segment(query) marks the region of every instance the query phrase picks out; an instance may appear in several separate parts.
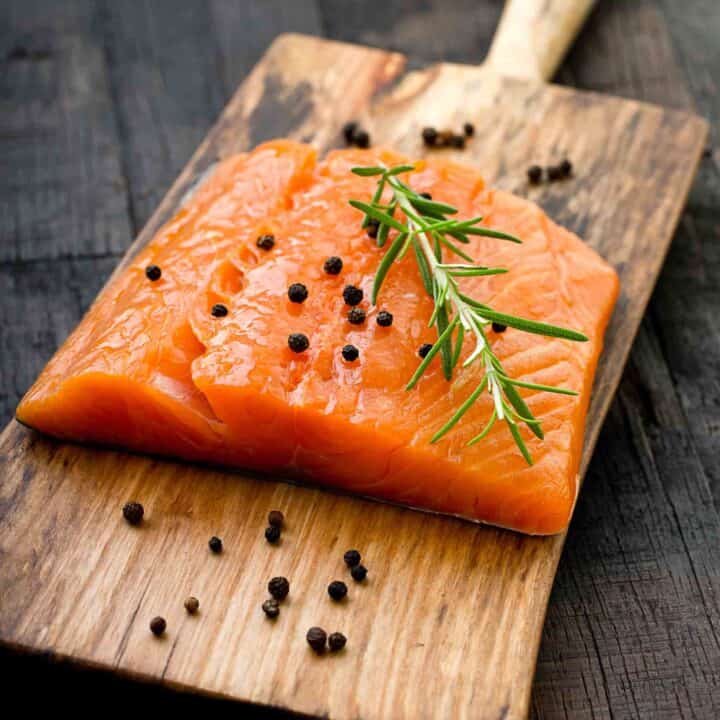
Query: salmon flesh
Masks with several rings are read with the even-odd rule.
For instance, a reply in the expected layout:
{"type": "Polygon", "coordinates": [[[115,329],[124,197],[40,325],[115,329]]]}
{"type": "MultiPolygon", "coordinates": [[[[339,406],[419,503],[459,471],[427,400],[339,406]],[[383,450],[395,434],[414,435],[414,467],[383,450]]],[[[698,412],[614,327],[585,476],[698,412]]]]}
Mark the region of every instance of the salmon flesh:
{"type": "Polygon", "coordinates": [[[521,237],[522,245],[476,236],[466,248],[479,264],[508,268],[507,275],[461,278],[464,293],[500,311],[579,330],[589,338],[584,344],[512,330],[487,335],[493,349],[511,378],[577,390],[575,397],[521,389],[522,396],[545,430],[541,441],[523,427],[521,433],[535,461],[528,466],[504,423],[497,423],[482,443],[466,446],[492,415],[492,398],[483,395],[452,430],[435,445],[429,440],[480,382],[482,367],[458,365],[451,383],[445,379],[437,356],[413,391],[404,388],[420,362],[417,348],[436,339],[436,330],[427,326],[433,307],[411,253],[390,269],[375,306],[369,302],[375,273],[384,253],[360,226],[361,214],[347,203],[352,198],[369,202],[377,179],[351,174],[352,166],[408,163],[407,158],[383,149],[333,151],[320,163],[311,146],[279,139],[222,162],[123,273],[110,283],[22,400],[16,415],[22,423],[58,438],[293,476],[360,494],[536,534],[554,534],[566,528],[576,499],[586,413],[604,332],[618,293],[618,276],[608,264],[576,236],[554,223],[533,202],[487,187],[476,170],[442,158],[419,161],[404,180],[416,190],[458,208],[459,219],[484,215],[483,225],[521,237]],[[342,290],[348,284],[363,288],[366,321],[350,324],[342,290]],[[305,333],[310,347],[300,354],[288,349],[289,334],[305,333]],[[288,300],[288,286],[303,282],[309,295],[301,304],[288,300]],[[342,258],[342,272],[326,274],[323,263],[330,255],[342,258]],[[340,352],[347,343],[358,347],[359,359],[348,363],[340,352]],[[380,327],[375,319],[382,309],[395,316],[391,327],[380,327]],[[275,236],[275,246],[266,251],[255,242],[264,233],[275,236]],[[163,275],[153,283],[145,274],[146,266],[159,265],[163,275]],[[218,302],[229,308],[226,316],[215,317],[210,310],[218,302]]]}

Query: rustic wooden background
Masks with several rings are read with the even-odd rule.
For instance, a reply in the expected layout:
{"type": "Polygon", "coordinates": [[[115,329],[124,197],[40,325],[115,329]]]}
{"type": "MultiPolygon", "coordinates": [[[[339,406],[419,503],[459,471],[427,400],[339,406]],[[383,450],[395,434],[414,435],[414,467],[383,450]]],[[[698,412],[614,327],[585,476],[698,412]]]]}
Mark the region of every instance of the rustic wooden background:
{"type": "MultiPolygon", "coordinates": [[[[503,3],[497,0],[78,0],[3,0],[0,5],[0,412],[3,423],[52,352],[72,328],[218,114],[227,98],[277,33],[292,30],[407,52],[416,67],[438,59],[478,64],[484,57],[503,3]]],[[[533,696],[535,718],[715,718],[720,708],[720,412],[720,150],[710,146],[591,465],[571,528],[548,612],[533,696]]],[[[698,111],[717,126],[720,116],[720,4],[715,0],[602,0],[556,79],[561,83],[698,111]]],[[[22,701],[29,710],[50,698],[56,710],[99,710],[98,702],[129,710],[155,706],[237,716],[236,708],[219,701],[190,698],[87,671],[76,671],[45,658],[24,658],[3,650],[0,657],[5,702],[22,701]]],[[[271,712],[245,710],[240,716],[275,717],[271,712]]]]}

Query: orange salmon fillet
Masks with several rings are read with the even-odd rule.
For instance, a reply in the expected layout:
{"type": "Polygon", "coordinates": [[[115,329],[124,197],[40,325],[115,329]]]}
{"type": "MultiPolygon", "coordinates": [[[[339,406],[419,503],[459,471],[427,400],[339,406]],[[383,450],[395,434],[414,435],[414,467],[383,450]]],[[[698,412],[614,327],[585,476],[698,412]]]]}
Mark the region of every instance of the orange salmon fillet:
{"type": "Polygon", "coordinates": [[[490,397],[482,397],[447,436],[434,445],[429,442],[482,378],[480,367],[457,368],[452,383],[445,380],[437,357],[413,391],[404,388],[419,363],[418,347],[435,340],[435,330],[426,326],[434,305],[424,290],[412,253],[390,270],[375,308],[368,300],[382,252],[360,227],[361,215],[347,204],[350,198],[369,200],[376,180],[351,174],[352,166],[405,163],[408,159],[384,149],[335,151],[319,164],[311,146],[279,139],[222,162],[123,274],[108,286],[23,399],[16,413],[21,422],[58,438],[303,477],[352,492],[536,534],[552,534],[566,529],[576,499],[586,413],[604,332],[619,290],[615,271],[576,236],[552,222],[534,203],[487,187],[476,170],[441,158],[419,161],[405,182],[459,209],[458,218],[484,215],[483,225],[520,236],[522,246],[488,238],[472,238],[467,251],[481,264],[509,268],[507,275],[463,278],[463,291],[497,310],[579,330],[590,338],[585,344],[527,334],[514,329],[488,335],[494,350],[510,376],[530,382],[562,386],[579,392],[577,398],[533,390],[520,391],[545,432],[544,441],[521,429],[535,464],[527,465],[504,423],[497,423],[484,441],[466,448],[493,411],[490,397]],[[367,320],[360,325],[349,324],[342,291],[348,283],[363,288],[367,320]],[[306,284],[310,295],[302,305],[288,301],[287,289],[294,281],[306,284]],[[288,349],[288,334],[306,333],[311,347],[299,355],[288,349]],[[322,266],[329,255],[343,258],[343,272],[333,277],[322,266]],[[277,238],[272,250],[259,249],[255,239],[266,232],[277,238]],[[361,353],[355,362],[343,361],[341,348],[353,343],[361,353]],[[379,327],[375,315],[384,308],[395,316],[391,327],[379,327]],[[162,267],[162,278],[152,283],[144,274],[149,263],[162,267]],[[230,312],[215,318],[209,310],[220,301],[230,312]]]}

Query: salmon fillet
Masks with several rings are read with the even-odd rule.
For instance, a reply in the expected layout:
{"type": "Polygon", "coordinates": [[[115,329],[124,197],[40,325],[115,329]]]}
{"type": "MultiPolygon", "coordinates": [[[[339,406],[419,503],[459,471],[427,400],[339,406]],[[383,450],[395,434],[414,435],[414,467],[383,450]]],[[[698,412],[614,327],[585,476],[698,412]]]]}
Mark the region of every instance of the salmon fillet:
{"type": "Polygon", "coordinates": [[[544,441],[521,430],[535,463],[527,465],[505,425],[498,423],[480,444],[465,447],[493,412],[490,397],[481,397],[453,430],[435,445],[428,441],[473,390],[481,377],[479,367],[458,368],[449,384],[436,357],[413,391],[404,388],[419,363],[418,346],[435,341],[435,330],[426,326],[433,308],[411,256],[391,269],[375,308],[369,302],[375,272],[383,253],[360,227],[360,214],[347,204],[350,198],[369,200],[376,181],[350,173],[351,166],[406,163],[408,159],[384,149],[334,151],[320,164],[310,146],[279,139],[222,162],[123,274],[108,286],[26,395],[16,413],[21,422],[60,439],[123,447],[136,451],[295,475],[356,493],[536,534],[558,533],[567,526],[576,498],[586,412],[603,335],[619,290],[614,269],[573,234],[555,224],[532,202],[486,187],[476,170],[441,158],[417,162],[406,183],[458,208],[460,218],[484,215],[483,224],[521,237],[522,246],[482,237],[472,239],[468,251],[479,263],[509,268],[507,275],[463,278],[463,291],[500,311],[579,330],[590,338],[584,344],[512,330],[488,335],[494,351],[510,376],[529,382],[561,386],[580,392],[576,398],[527,389],[520,392],[544,428],[544,441]],[[342,292],[348,283],[364,289],[365,323],[350,325],[342,292]],[[288,335],[300,332],[309,337],[310,349],[297,355],[288,348],[288,335]],[[289,302],[287,290],[296,281],[306,285],[310,294],[303,304],[289,302]],[[324,273],[323,262],[329,256],[341,256],[344,268],[337,276],[324,273]],[[349,342],[359,348],[359,360],[346,362],[340,351],[349,342]],[[276,236],[275,247],[263,251],[255,242],[264,232],[276,236]],[[379,327],[375,315],[384,308],[395,316],[391,327],[379,327]],[[161,267],[162,277],[153,283],[144,274],[150,263],[161,267]],[[223,318],[209,312],[218,301],[230,310],[223,318]]]}

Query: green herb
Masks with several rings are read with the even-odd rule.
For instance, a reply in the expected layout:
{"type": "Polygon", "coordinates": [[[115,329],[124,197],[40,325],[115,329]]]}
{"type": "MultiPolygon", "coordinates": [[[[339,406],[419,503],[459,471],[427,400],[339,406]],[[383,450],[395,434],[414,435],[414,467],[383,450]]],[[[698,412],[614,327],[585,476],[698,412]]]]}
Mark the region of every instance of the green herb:
{"type": "Polygon", "coordinates": [[[459,246],[469,244],[469,236],[483,236],[518,243],[522,241],[516,237],[481,225],[482,216],[464,220],[448,217],[457,214],[457,208],[419,195],[398,177],[412,170],[414,166],[403,165],[394,168],[376,167],[360,167],[351,169],[356,175],[378,177],[378,184],[370,203],[350,199],[350,204],[363,213],[362,228],[372,221],[379,223],[376,241],[380,248],[390,239],[390,243],[376,272],[371,300],[375,304],[390,268],[412,248],[423,283],[435,305],[428,324],[436,327],[438,337],[407,384],[407,390],[413,389],[435,356],[440,354],[444,375],[450,381],[459,362],[464,342],[471,338],[475,345],[462,366],[479,365],[484,372],[480,382],[447,423],[433,435],[430,442],[436,443],[453,428],[485,391],[492,397],[493,410],[484,429],[467,443],[472,445],[483,440],[498,420],[505,422],[525,460],[532,465],[532,459],[518,428],[523,423],[539,438],[544,438],[541,426],[517,391],[518,387],[575,396],[575,391],[513,379],[507,374],[487,339],[486,328],[493,323],[532,333],[584,342],[588,338],[579,332],[498,312],[461,292],[457,278],[485,276],[506,273],[506,268],[480,266],[459,246]],[[464,262],[443,260],[443,252],[459,257],[464,262]],[[387,187],[392,198],[385,204],[382,195],[387,187]],[[395,215],[398,209],[403,213],[404,220],[395,215]],[[389,238],[390,230],[396,231],[394,238],[389,238]]]}

